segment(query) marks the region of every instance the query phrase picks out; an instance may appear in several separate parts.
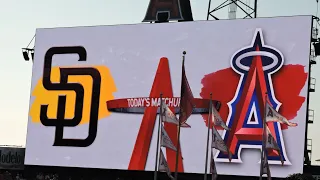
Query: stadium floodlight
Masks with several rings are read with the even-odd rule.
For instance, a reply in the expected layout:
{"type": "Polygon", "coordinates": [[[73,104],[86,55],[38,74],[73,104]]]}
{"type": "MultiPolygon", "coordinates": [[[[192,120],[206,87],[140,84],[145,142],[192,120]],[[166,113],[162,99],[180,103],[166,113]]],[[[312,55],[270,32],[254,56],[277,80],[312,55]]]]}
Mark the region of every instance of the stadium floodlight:
{"type": "Polygon", "coordinates": [[[23,50],[22,49],[23,56],[25,60],[25,61],[29,61],[29,59],[28,52],[23,50]]]}
{"type": "Polygon", "coordinates": [[[35,38],[35,34],[33,37],[26,47],[27,48],[22,48],[22,53],[25,61],[29,61],[30,60],[29,55],[30,54],[31,54],[32,62],[34,58],[34,46],[33,48],[29,48],[30,45],[35,38]]]}
{"type": "Polygon", "coordinates": [[[25,61],[29,61],[30,60],[29,55],[30,52],[31,56],[31,57],[33,61],[34,55],[34,49],[26,48],[22,48],[22,53],[25,61]]]}

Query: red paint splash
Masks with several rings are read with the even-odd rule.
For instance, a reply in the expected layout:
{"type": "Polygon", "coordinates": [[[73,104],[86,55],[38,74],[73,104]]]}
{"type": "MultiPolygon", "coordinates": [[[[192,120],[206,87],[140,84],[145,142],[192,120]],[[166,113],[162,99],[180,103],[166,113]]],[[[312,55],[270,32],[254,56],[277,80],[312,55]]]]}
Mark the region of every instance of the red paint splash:
{"type": "MultiPolygon", "coordinates": [[[[304,66],[300,65],[284,65],[279,71],[272,75],[272,81],[274,89],[275,96],[278,101],[283,104],[280,107],[279,112],[285,117],[290,120],[297,116],[297,112],[298,112],[306,98],[299,95],[306,82],[308,73],[304,72],[304,66]]],[[[222,118],[226,121],[229,113],[229,109],[227,103],[231,101],[234,96],[240,79],[240,75],[233,71],[232,68],[228,68],[221,70],[205,75],[201,82],[203,86],[201,90],[200,96],[207,99],[210,98],[210,93],[212,92],[213,99],[217,100],[221,102],[220,114],[222,118]]],[[[208,115],[202,115],[206,126],[207,124],[208,115]]],[[[287,125],[281,124],[281,129],[288,129],[287,125]]],[[[223,128],[217,127],[218,130],[223,128]]]]}

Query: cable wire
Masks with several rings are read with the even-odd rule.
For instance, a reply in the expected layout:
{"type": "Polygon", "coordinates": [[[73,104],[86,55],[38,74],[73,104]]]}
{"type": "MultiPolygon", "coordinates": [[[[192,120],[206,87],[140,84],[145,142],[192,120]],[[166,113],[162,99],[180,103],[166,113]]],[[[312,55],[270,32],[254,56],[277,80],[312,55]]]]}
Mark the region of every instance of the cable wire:
{"type": "Polygon", "coordinates": [[[26,48],[30,47],[29,46],[32,42],[36,35],[35,34],[29,43],[26,48]]]}

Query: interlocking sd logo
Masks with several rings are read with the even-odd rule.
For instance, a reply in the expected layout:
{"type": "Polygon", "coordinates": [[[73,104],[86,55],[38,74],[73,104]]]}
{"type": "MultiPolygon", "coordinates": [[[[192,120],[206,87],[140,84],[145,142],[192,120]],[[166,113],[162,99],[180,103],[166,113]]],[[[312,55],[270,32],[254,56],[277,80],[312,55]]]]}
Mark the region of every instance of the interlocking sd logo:
{"type": "Polygon", "coordinates": [[[115,84],[111,74],[109,68],[105,66],[75,67],[52,67],[52,57],[56,54],[78,54],[79,56],[78,64],[87,60],[87,54],[85,48],[80,46],[75,46],[71,47],[55,47],[51,48],[46,52],[43,70],[43,76],[37,83],[31,95],[35,98],[31,106],[30,111],[31,121],[34,123],[41,123],[45,126],[50,126],[56,128],[53,146],[62,146],[85,147],[90,146],[94,141],[96,137],[98,120],[106,117],[110,115],[105,102],[114,99],[113,94],[116,90],[115,84]],[[74,127],[83,124],[89,124],[87,138],[83,139],[64,139],[63,137],[64,127],[74,127]]]}

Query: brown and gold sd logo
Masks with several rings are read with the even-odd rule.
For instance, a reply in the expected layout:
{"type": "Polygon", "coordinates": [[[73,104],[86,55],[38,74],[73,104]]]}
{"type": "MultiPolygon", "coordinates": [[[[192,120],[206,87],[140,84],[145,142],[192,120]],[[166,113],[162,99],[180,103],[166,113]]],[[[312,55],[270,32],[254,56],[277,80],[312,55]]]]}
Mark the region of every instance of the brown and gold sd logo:
{"type": "Polygon", "coordinates": [[[53,146],[62,146],[85,147],[90,146],[96,138],[98,126],[98,120],[109,115],[106,105],[106,101],[113,99],[113,94],[116,90],[114,82],[109,69],[104,66],[82,67],[52,67],[52,57],[57,54],[79,54],[79,62],[87,60],[87,53],[84,47],[78,46],[73,46],[71,47],[53,47],[48,50],[45,55],[43,73],[43,77],[39,80],[32,93],[35,98],[30,110],[30,114],[33,123],[41,123],[45,126],[53,126],[56,128],[53,146]],[[88,136],[84,139],[67,139],[63,138],[64,131],[64,127],[74,127],[81,124],[88,124],[88,136]]]}

